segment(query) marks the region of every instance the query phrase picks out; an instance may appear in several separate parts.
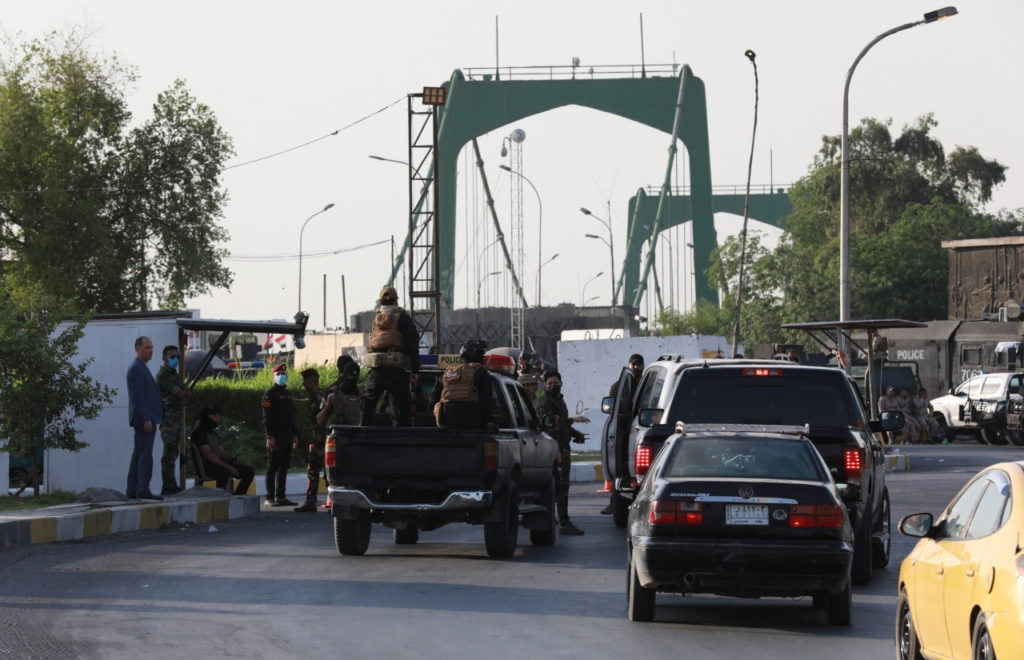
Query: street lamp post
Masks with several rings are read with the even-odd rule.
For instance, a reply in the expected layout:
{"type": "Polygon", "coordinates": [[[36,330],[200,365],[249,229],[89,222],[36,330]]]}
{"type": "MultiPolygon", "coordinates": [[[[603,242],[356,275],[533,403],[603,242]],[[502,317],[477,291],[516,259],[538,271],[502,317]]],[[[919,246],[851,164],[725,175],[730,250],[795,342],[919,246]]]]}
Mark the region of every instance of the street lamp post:
{"type": "MultiPolygon", "coordinates": [[[[543,217],[542,210],[542,201],[538,191],[530,179],[520,172],[512,169],[503,163],[499,168],[519,177],[529,185],[535,194],[538,202],[539,213],[538,226],[538,262],[540,265],[542,244],[542,221],[543,217]]],[[[541,274],[539,265],[537,276],[537,301],[536,305],[540,307],[541,289],[541,274]]]]}
{"type": "Polygon", "coordinates": [[[482,277],[478,283],[477,290],[477,309],[479,309],[481,305],[481,289],[483,284],[486,279],[492,276],[497,275],[501,273],[501,271],[493,271],[486,274],[482,277]]]}
{"type": "Polygon", "coordinates": [[[303,246],[303,238],[304,230],[310,220],[334,207],[334,203],[328,203],[325,207],[309,216],[302,225],[300,231],[298,280],[298,310],[302,311],[301,299],[302,293],[302,268],[303,246]]]}
{"type": "MultiPolygon", "coordinates": [[[[609,237],[608,241],[604,241],[609,247],[611,260],[610,264],[611,268],[610,272],[611,282],[611,304],[614,308],[616,302],[615,297],[615,265],[613,241],[613,232],[610,224],[610,220],[607,221],[596,215],[586,208],[581,207],[580,211],[585,215],[595,218],[607,228],[609,237]]],[[[597,238],[601,238],[595,235],[587,234],[588,237],[597,238]]]]}
{"type": "Polygon", "coordinates": [[[583,286],[580,298],[581,300],[581,307],[585,306],[585,301],[590,301],[585,297],[586,288],[589,284],[598,278],[603,275],[603,272],[599,272],[587,281],[583,286]]]}
{"type": "Polygon", "coordinates": [[[557,259],[560,253],[555,253],[547,260],[539,264],[538,269],[538,288],[537,307],[541,307],[541,296],[540,279],[541,269],[546,265],[557,259]]]}
{"type": "MultiPolygon", "coordinates": [[[[840,322],[850,321],[850,201],[849,196],[848,109],[849,89],[853,73],[860,61],[873,46],[883,39],[898,32],[923,24],[931,23],[941,19],[953,16],[958,13],[956,7],[951,6],[926,13],[921,20],[904,24],[891,29],[877,36],[860,51],[846,75],[843,95],[841,149],[841,170],[840,282],[840,322]]],[[[849,360],[844,351],[845,342],[841,333],[837,337],[838,348],[848,364],[849,360]]]]}

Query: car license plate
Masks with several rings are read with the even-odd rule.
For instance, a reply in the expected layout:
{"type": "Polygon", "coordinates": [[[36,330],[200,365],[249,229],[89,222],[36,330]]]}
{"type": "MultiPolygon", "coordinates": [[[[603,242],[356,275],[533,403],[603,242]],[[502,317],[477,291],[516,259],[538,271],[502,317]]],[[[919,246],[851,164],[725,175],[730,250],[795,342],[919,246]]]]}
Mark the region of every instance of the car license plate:
{"type": "Polygon", "coordinates": [[[739,505],[727,505],[726,510],[726,525],[768,525],[768,506],[765,504],[743,504],[739,505]]]}

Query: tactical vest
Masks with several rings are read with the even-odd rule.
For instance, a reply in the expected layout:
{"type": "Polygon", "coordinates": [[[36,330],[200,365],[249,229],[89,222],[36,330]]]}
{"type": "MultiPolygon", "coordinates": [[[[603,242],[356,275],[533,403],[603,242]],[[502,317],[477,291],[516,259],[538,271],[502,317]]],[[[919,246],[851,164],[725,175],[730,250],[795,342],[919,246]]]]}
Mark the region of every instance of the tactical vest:
{"type": "Polygon", "coordinates": [[[404,350],[404,343],[402,334],[398,329],[400,316],[405,312],[399,307],[394,306],[379,309],[373,320],[370,339],[370,350],[375,351],[386,351],[390,349],[404,350]]]}
{"type": "Polygon", "coordinates": [[[356,425],[360,423],[361,407],[361,399],[359,395],[348,395],[339,391],[334,394],[333,402],[333,423],[338,424],[356,425]]]}
{"type": "Polygon", "coordinates": [[[480,398],[479,393],[474,384],[474,377],[477,369],[481,368],[479,364],[473,363],[465,363],[448,369],[443,376],[443,388],[441,396],[441,403],[462,402],[478,402],[480,398]]]}

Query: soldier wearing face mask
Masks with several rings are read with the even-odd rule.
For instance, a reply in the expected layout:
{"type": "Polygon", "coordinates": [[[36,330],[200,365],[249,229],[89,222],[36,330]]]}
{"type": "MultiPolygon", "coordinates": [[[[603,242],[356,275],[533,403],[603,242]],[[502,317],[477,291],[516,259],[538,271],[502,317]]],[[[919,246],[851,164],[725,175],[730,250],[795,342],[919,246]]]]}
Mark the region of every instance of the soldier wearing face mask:
{"type": "Polygon", "coordinates": [[[263,396],[261,404],[263,421],[267,437],[266,444],[268,455],[266,478],[266,506],[295,506],[296,502],[286,499],[286,485],[287,471],[291,461],[292,450],[297,447],[298,441],[295,422],[295,410],[292,397],[286,386],[287,382],[287,365],[281,364],[274,368],[274,384],[263,396]]]}
{"type": "Polygon", "coordinates": [[[163,365],[159,369],[156,380],[161,396],[164,412],[163,420],[159,427],[163,448],[161,463],[162,489],[160,495],[172,495],[183,490],[177,484],[175,475],[183,437],[181,432],[183,421],[183,409],[184,399],[190,395],[190,391],[183,383],[179,373],[179,350],[177,346],[169,345],[162,350],[163,365]]]}
{"type": "Polygon", "coordinates": [[[562,382],[560,374],[552,369],[544,374],[544,394],[538,398],[536,408],[538,414],[545,423],[545,429],[557,442],[559,449],[559,488],[556,499],[556,507],[560,525],[560,533],[564,535],[583,535],[584,531],[575,526],[570,520],[568,512],[568,499],[571,471],[571,459],[570,442],[583,443],[583,434],[572,428],[572,420],[561,392],[562,382]]]}

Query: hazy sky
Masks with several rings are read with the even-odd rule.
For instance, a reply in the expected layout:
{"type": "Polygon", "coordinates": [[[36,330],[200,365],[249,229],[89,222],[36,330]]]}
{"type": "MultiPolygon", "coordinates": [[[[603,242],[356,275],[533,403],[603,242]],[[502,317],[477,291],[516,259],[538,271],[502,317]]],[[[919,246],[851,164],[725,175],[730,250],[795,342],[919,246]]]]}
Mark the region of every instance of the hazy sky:
{"type": "MultiPolygon", "coordinates": [[[[672,1],[362,2],[152,2],[137,0],[6,0],[0,24],[7,33],[33,39],[50,30],[86,25],[94,51],[116,54],[141,74],[129,100],[137,121],[149,118],[156,95],[182,77],[199,100],[209,105],[234,141],[237,165],[317,139],[390,105],[364,122],[301,149],[225,172],[224,183],[231,198],[224,211],[235,284],[190,301],[206,318],[290,318],[297,306],[299,230],[306,218],[331,202],[337,206],[310,221],[304,234],[302,306],[311,312],[310,328],[323,328],[324,275],[327,282],[327,326],[343,325],[340,281],[345,276],[349,314],[370,308],[390,272],[391,237],[400,245],[407,227],[407,181],[404,166],[368,159],[373,154],[404,161],[407,148],[406,94],[447,80],[455,68],[506,66],[568,65],[577,56],[582,67],[641,63],[640,15],[647,64],[688,64],[707,87],[713,185],[745,186],[753,116],[753,70],[743,51],[756,51],[761,94],[752,184],[786,185],[806,174],[823,136],[840,133],[844,76],[860,50],[877,35],[942,6],[938,1],[672,1]],[[313,254],[384,243],[329,257],[313,254]]],[[[930,111],[939,123],[934,132],[947,149],[970,145],[1009,167],[1006,184],[997,190],[989,210],[1024,207],[1024,133],[1018,124],[1024,99],[1017,70],[1024,59],[1024,2],[1006,0],[959,3],[959,16],[892,35],[875,46],[858,66],[850,92],[851,127],[867,116],[892,120],[893,133],[930,111]]],[[[585,205],[613,224],[618,260],[624,254],[627,200],[639,187],[659,185],[665,170],[669,136],[613,116],[582,108],[566,108],[520,121],[478,139],[500,216],[508,224],[511,188],[499,154],[503,138],[516,128],[524,129],[523,170],[543,199],[543,261],[560,254],[543,268],[543,303],[609,304],[609,247],[583,234],[608,234],[599,222],[578,212],[585,205]]],[[[485,304],[506,302],[507,276],[480,277],[504,267],[480,247],[491,221],[480,210],[478,187],[466,174],[471,162],[460,159],[458,240],[455,306],[474,305],[478,289],[485,304]]],[[[524,191],[525,287],[530,304],[535,303],[538,201],[528,186],[524,191]]],[[[677,276],[690,270],[676,235],[672,273],[662,265],[662,291],[684,307],[693,288],[677,276]]],[[[715,219],[719,234],[737,232],[741,219],[725,215],[715,219]]],[[[397,284],[404,303],[406,284],[397,284]]]]}

